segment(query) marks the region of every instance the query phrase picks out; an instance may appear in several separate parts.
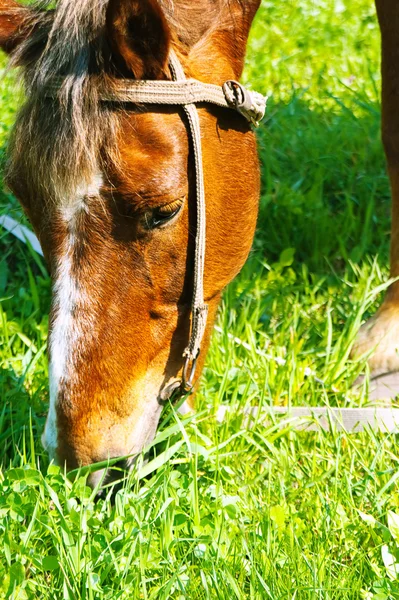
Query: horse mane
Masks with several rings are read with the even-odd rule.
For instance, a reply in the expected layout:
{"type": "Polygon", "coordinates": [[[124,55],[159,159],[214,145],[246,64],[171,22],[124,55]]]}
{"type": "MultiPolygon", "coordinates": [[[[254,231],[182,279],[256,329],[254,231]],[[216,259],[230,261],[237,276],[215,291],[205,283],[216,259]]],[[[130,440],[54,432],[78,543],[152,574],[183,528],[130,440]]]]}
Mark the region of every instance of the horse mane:
{"type": "MultiPolygon", "coordinates": [[[[13,54],[12,63],[21,66],[26,94],[25,101],[18,115],[9,143],[9,160],[7,170],[7,182],[18,193],[19,182],[23,181],[29,193],[63,204],[73,201],[77,189],[90,184],[96,172],[104,166],[104,160],[118,166],[117,134],[120,112],[100,100],[99,89],[108,76],[106,65],[110,52],[104,34],[108,0],[57,0],[55,6],[53,0],[40,0],[32,6],[28,27],[29,33],[13,54]],[[64,82],[57,100],[47,97],[48,83],[61,75],[64,82]]],[[[160,0],[175,37],[182,47],[190,47],[198,41],[217,19],[222,8],[231,1],[236,4],[238,0],[160,0]]]]}
{"type": "Polygon", "coordinates": [[[29,35],[18,47],[12,58],[12,64],[21,66],[25,92],[25,101],[19,112],[10,138],[6,176],[11,189],[18,191],[19,181],[23,179],[28,191],[54,202],[65,204],[73,200],[77,188],[90,182],[104,159],[117,162],[116,149],[117,122],[116,113],[111,110],[108,104],[100,102],[98,78],[103,76],[104,48],[101,47],[105,23],[107,0],[58,0],[54,9],[51,0],[41,0],[33,6],[29,26],[29,35]],[[48,98],[46,92],[49,82],[60,75],[65,80],[57,100],[48,98]]]}

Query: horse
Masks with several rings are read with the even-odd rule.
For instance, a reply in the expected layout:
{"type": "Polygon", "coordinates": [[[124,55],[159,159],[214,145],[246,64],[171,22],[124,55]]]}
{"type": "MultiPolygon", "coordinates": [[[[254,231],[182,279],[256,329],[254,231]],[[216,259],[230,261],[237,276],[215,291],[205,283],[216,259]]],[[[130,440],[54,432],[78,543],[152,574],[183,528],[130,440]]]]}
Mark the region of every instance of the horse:
{"type": "MultiPolygon", "coordinates": [[[[164,0],[58,0],[55,7],[45,1],[27,8],[12,0],[0,0],[0,47],[11,55],[11,64],[21,68],[26,88],[26,100],[20,110],[10,139],[6,182],[21,203],[41,243],[53,282],[49,338],[50,405],[43,442],[51,457],[69,469],[122,456],[136,456],[154,436],[167,389],[180,379],[185,363],[183,352],[189,342],[197,223],[195,199],[197,183],[195,159],[184,110],[173,106],[137,106],[125,101],[104,101],[102,93],[125,81],[169,82],[172,77],[169,58],[173,53],[187,78],[217,86],[240,79],[250,26],[260,2],[207,0],[194,3],[164,0]],[[55,95],[48,91],[58,78],[62,82],[55,95]]],[[[203,185],[206,190],[206,249],[203,290],[208,315],[196,367],[194,386],[201,373],[221,292],[240,270],[250,250],[256,224],[260,179],[255,137],[248,122],[235,111],[201,102],[197,107],[202,144],[203,185]]],[[[105,473],[97,473],[88,482],[94,486],[105,473]]]]}
{"type": "MultiPolygon", "coordinates": [[[[127,469],[155,434],[163,403],[184,381],[183,391],[197,388],[222,291],[241,269],[251,248],[256,225],[260,190],[260,175],[255,136],[245,114],[205,101],[196,105],[196,120],[187,107],[134,103],[119,93],[122,88],[144,94],[135,83],[146,82],[146,90],[167,88],[176,75],[220,89],[227,81],[239,86],[250,27],[262,0],[60,0],[23,6],[14,0],[0,0],[0,45],[23,74],[26,94],[10,138],[6,174],[8,185],[22,205],[40,241],[53,281],[49,336],[50,405],[43,440],[50,457],[69,469],[127,455],[123,465],[127,469]],[[192,311],[192,296],[199,292],[205,302],[192,311]],[[200,235],[206,221],[206,253],[200,235]],[[192,342],[197,352],[186,352],[192,342]],[[200,320],[206,305],[207,319],[200,320]]],[[[395,278],[399,269],[399,117],[395,102],[399,87],[398,60],[399,7],[394,0],[376,0],[383,38],[383,135],[393,192],[391,271],[395,278]]],[[[369,362],[374,375],[399,370],[397,349],[399,283],[393,283],[379,312],[360,330],[354,353],[365,353],[384,337],[369,362]]],[[[88,483],[95,487],[109,472],[92,473],[88,483]]],[[[241,88],[244,106],[247,93],[241,88]]]]}

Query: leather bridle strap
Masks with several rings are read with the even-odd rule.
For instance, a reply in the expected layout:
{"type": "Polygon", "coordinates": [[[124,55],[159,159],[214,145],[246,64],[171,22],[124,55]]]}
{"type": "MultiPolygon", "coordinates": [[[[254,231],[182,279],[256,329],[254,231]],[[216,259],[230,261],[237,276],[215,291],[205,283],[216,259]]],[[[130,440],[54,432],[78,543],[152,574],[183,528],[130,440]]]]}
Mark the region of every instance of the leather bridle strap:
{"type": "MultiPolygon", "coordinates": [[[[180,106],[193,105],[201,103],[212,104],[225,108],[234,109],[247,119],[251,124],[257,127],[264,116],[266,107],[267,98],[261,94],[251,90],[247,90],[242,84],[233,80],[228,80],[221,86],[205,83],[198,80],[186,77],[181,64],[175,53],[171,50],[169,62],[174,79],[173,81],[146,80],[131,80],[121,79],[113,81],[112,86],[104,87],[100,92],[101,100],[107,102],[123,102],[141,105],[159,105],[180,106]]],[[[64,78],[54,78],[47,88],[47,96],[56,97],[63,86],[64,78]]]]}
{"type": "MultiPolygon", "coordinates": [[[[169,64],[173,81],[119,80],[100,92],[100,99],[104,101],[132,103],[138,105],[155,105],[182,106],[187,116],[194,153],[195,167],[197,225],[196,230],[191,329],[189,342],[183,354],[185,360],[181,382],[173,384],[171,390],[176,392],[178,387],[181,394],[190,392],[193,386],[196,365],[206,327],[208,307],[204,300],[204,273],[206,242],[206,211],[204,177],[200,123],[196,103],[214,104],[226,108],[234,109],[247,119],[252,125],[258,126],[265,113],[267,99],[262,94],[248,90],[238,82],[229,79],[223,86],[204,83],[194,79],[187,79],[182,66],[175,53],[171,50],[169,64]]],[[[64,83],[60,77],[48,87],[48,95],[56,98],[64,83]]]]}
{"type": "MultiPolygon", "coordinates": [[[[253,124],[257,126],[264,115],[265,97],[258,93],[248,90],[241,84],[233,80],[226,81],[223,86],[204,83],[194,79],[184,79],[180,78],[172,81],[120,80],[112,90],[106,90],[102,95],[102,100],[125,102],[137,104],[184,105],[203,103],[210,103],[225,108],[232,108],[238,111],[253,124]]],[[[173,54],[169,65],[176,64],[178,60],[173,54]]],[[[179,73],[184,74],[183,69],[179,73]]]]}
{"type": "MultiPolygon", "coordinates": [[[[204,177],[201,136],[200,123],[197,108],[193,103],[183,105],[189,124],[192,140],[195,164],[196,198],[197,223],[196,230],[194,268],[193,295],[191,313],[191,331],[189,343],[183,354],[185,360],[183,371],[181,389],[182,393],[189,392],[192,388],[197,360],[200,352],[202,340],[205,332],[208,312],[208,306],[204,300],[204,275],[206,244],[206,210],[204,177]]],[[[180,62],[174,54],[170,58],[170,67],[174,81],[185,81],[185,74],[180,62]]]]}

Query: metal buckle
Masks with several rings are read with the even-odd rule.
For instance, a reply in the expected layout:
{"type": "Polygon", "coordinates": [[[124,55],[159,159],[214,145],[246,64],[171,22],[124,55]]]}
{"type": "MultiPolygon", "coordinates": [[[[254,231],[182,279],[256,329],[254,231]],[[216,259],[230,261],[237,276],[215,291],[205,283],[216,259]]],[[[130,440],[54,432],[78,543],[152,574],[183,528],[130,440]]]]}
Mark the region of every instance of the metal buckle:
{"type": "Polygon", "coordinates": [[[227,80],[222,87],[228,104],[242,115],[257,128],[265,115],[266,99],[259,94],[257,94],[248,90],[240,83],[234,80],[227,80]]]}
{"type": "Polygon", "coordinates": [[[162,391],[160,395],[160,400],[163,404],[169,401],[173,403],[177,402],[182,396],[189,394],[192,392],[198,357],[199,353],[195,359],[190,359],[190,356],[185,357],[181,381],[177,380],[166,386],[162,391]]]}
{"type": "Polygon", "coordinates": [[[185,359],[183,370],[181,386],[182,393],[187,393],[187,394],[192,392],[193,384],[196,370],[197,362],[199,355],[199,351],[195,359],[190,359],[189,355],[185,359]]]}

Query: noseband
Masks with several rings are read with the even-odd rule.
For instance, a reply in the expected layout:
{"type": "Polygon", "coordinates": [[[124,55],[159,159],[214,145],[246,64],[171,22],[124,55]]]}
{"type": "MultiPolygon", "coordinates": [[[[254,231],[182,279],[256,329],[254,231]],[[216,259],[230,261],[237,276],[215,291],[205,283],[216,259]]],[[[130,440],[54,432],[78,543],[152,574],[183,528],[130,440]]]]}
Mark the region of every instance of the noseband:
{"type": "MultiPolygon", "coordinates": [[[[183,354],[184,364],[181,381],[176,381],[162,391],[163,399],[181,396],[192,391],[197,363],[207,322],[208,307],[204,300],[204,271],[206,240],[206,207],[200,123],[196,103],[208,103],[235,110],[256,127],[264,116],[267,98],[256,92],[250,91],[238,82],[229,79],[223,86],[207,84],[195,79],[187,79],[182,66],[175,53],[171,51],[169,61],[172,81],[128,80],[120,80],[110,89],[104,90],[100,97],[102,101],[125,102],[140,105],[159,105],[182,106],[188,119],[195,160],[197,223],[195,245],[194,276],[191,315],[191,329],[189,342],[183,354]]],[[[48,91],[49,96],[56,97],[63,83],[61,79],[53,82],[48,91]]]]}

